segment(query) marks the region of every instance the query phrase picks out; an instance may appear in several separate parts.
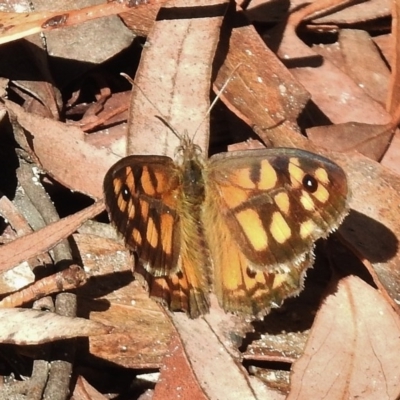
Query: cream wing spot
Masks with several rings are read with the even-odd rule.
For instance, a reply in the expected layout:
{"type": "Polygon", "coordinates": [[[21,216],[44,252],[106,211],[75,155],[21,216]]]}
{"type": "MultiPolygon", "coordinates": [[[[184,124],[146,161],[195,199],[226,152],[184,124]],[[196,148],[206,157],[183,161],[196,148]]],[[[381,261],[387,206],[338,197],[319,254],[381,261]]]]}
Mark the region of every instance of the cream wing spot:
{"type": "Polygon", "coordinates": [[[290,208],[290,200],[288,194],[284,192],[279,192],[274,198],[275,202],[278,207],[280,211],[286,215],[288,215],[290,208]]]}
{"type": "Polygon", "coordinates": [[[255,281],[259,284],[266,285],[266,281],[264,273],[260,271],[258,271],[255,276],[255,281]]]}
{"type": "Polygon", "coordinates": [[[250,175],[250,168],[245,168],[238,170],[235,174],[235,182],[243,188],[248,189],[254,189],[256,186],[250,175]]]}
{"type": "Polygon", "coordinates": [[[316,227],[315,223],[311,220],[307,220],[300,225],[300,237],[305,240],[306,239],[312,234],[317,227],[316,227]]]}
{"type": "Polygon", "coordinates": [[[277,185],[278,179],[277,174],[271,163],[266,160],[262,160],[261,162],[260,173],[260,177],[258,185],[258,189],[261,190],[268,190],[273,188],[277,185]]]}
{"type": "Polygon", "coordinates": [[[330,182],[327,172],[324,168],[317,168],[315,172],[315,176],[318,180],[319,181],[325,185],[328,185],[330,182]]]}
{"type": "Polygon", "coordinates": [[[291,236],[291,230],[289,226],[280,212],[274,212],[272,216],[272,220],[270,228],[271,233],[274,238],[278,243],[282,244],[286,242],[291,236]]]}
{"type": "Polygon", "coordinates": [[[257,212],[251,209],[247,209],[237,213],[236,217],[250,243],[256,251],[265,251],[268,247],[268,239],[267,234],[264,229],[262,222],[257,212]]]}
{"type": "Polygon", "coordinates": [[[310,211],[314,211],[315,209],[315,204],[308,192],[304,191],[301,192],[300,201],[305,210],[310,211]]]}
{"type": "Polygon", "coordinates": [[[302,186],[302,184],[303,178],[305,174],[303,170],[300,166],[300,163],[298,158],[290,158],[289,160],[288,169],[292,186],[294,188],[298,188],[302,186]]]}
{"type": "Polygon", "coordinates": [[[318,189],[313,193],[312,194],[318,201],[324,204],[327,202],[330,196],[328,191],[322,184],[318,184],[318,189]]]}
{"type": "Polygon", "coordinates": [[[221,192],[221,196],[229,207],[233,209],[240,205],[244,202],[248,200],[248,196],[245,190],[239,189],[238,187],[228,186],[221,186],[220,191],[221,192]]]}

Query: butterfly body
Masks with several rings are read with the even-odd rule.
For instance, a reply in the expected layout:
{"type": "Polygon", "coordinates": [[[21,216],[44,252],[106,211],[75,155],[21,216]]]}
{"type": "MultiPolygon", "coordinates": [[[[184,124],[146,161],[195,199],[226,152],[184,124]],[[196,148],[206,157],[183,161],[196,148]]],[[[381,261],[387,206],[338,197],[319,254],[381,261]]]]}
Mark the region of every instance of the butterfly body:
{"type": "Polygon", "coordinates": [[[165,301],[172,310],[186,310],[193,319],[209,311],[209,293],[213,291],[224,311],[261,316],[272,306],[280,304],[284,298],[298,293],[301,288],[305,271],[312,263],[312,250],[316,239],[326,236],[337,227],[347,213],[347,183],[344,171],[330,160],[302,150],[280,148],[223,153],[204,160],[198,147],[185,135],[177,152],[177,162],[166,156],[129,156],[116,163],[105,176],[104,187],[106,203],[110,218],[125,238],[127,245],[136,252],[144,267],[143,273],[149,285],[150,294],[165,301]]]}

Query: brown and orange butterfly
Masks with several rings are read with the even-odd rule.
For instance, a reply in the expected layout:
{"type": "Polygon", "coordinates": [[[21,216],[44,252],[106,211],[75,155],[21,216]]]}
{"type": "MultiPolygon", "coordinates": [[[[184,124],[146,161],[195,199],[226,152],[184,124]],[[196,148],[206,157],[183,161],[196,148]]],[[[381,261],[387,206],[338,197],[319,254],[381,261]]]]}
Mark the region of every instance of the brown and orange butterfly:
{"type": "Polygon", "coordinates": [[[303,150],[288,148],[279,148],[222,153],[205,160],[199,148],[186,134],[181,140],[176,163],[167,156],[128,156],[116,163],[105,176],[104,187],[105,199],[110,218],[125,239],[127,246],[137,254],[142,266],[142,273],[148,282],[150,295],[163,300],[171,310],[186,310],[192,319],[209,312],[209,293],[213,291],[224,311],[261,317],[272,307],[280,305],[284,298],[298,293],[301,289],[305,270],[312,264],[314,242],[337,228],[348,211],[347,200],[348,190],[346,176],[342,169],[330,160],[303,150]]]}

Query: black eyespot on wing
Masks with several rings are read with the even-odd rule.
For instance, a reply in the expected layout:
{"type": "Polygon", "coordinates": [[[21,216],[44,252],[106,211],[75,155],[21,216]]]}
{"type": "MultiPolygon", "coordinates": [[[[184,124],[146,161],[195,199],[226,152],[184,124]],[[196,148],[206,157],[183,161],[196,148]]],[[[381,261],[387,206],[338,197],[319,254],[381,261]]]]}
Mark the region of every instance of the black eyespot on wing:
{"type": "Polygon", "coordinates": [[[318,187],[318,182],[316,178],[308,174],[306,174],[303,178],[302,184],[303,184],[304,189],[308,191],[310,193],[314,193],[317,191],[318,187]]]}
{"type": "Polygon", "coordinates": [[[128,184],[123,184],[121,191],[122,197],[125,202],[128,202],[131,197],[131,194],[129,189],[127,185],[128,184]]]}

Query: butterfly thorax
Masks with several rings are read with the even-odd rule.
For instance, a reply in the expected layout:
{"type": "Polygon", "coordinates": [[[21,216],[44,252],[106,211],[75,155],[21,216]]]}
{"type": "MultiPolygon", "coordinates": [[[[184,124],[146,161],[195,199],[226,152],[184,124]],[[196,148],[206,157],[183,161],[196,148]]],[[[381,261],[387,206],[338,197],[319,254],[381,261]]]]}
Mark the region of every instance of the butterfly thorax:
{"type": "Polygon", "coordinates": [[[201,148],[197,145],[186,135],[181,140],[181,144],[177,149],[177,162],[180,166],[181,172],[181,185],[182,183],[181,199],[183,203],[195,213],[194,217],[199,221],[200,214],[197,215],[196,211],[200,212],[200,207],[204,200],[204,182],[202,170],[203,170],[203,164],[201,156],[201,148]]]}
{"type": "Polygon", "coordinates": [[[182,164],[182,189],[184,200],[188,201],[194,205],[203,203],[204,197],[204,182],[202,172],[202,167],[200,163],[197,159],[193,159],[187,160],[182,164]]]}

